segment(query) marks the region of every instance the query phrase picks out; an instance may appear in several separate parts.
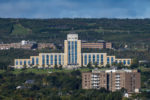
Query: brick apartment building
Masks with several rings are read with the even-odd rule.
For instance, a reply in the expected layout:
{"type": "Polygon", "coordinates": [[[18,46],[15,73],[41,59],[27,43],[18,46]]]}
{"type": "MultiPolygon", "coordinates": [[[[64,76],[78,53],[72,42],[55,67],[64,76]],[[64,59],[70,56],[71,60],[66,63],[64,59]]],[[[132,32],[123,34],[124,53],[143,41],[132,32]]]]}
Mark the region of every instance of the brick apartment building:
{"type": "Polygon", "coordinates": [[[18,49],[38,49],[49,48],[56,49],[56,45],[55,47],[54,43],[37,43],[32,41],[28,41],[22,40],[22,41],[18,43],[14,43],[0,44],[0,50],[6,50],[11,48],[18,49]]]}
{"type": "Polygon", "coordinates": [[[6,50],[11,48],[18,49],[31,49],[33,45],[34,44],[29,44],[21,45],[21,43],[12,43],[8,44],[0,44],[0,50],[6,50]]]}
{"type": "Polygon", "coordinates": [[[81,45],[82,48],[91,48],[96,49],[94,48],[101,49],[112,49],[112,43],[110,42],[105,42],[91,43],[84,43],[84,41],[81,45]]]}
{"type": "Polygon", "coordinates": [[[52,43],[38,43],[38,49],[49,48],[56,49],[56,46],[52,43]]]}
{"type": "Polygon", "coordinates": [[[140,86],[141,88],[141,84],[140,73],[136,70],[106,70],[104,71],[94,70],[91,72],[86,72],[82,73],[82,88],[85,89],[97,89],[104,88],[111,91],[115,91],[121,89],[121,88],[125,88],[128,92],[128,93],[132,93],[139,92],[140,86]]]}

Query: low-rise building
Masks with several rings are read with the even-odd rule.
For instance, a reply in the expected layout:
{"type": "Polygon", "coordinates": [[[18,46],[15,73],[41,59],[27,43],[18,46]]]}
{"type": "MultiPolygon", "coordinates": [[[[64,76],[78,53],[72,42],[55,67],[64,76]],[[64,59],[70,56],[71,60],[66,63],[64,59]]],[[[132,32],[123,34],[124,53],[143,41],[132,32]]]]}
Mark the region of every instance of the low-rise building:
{"type": "Polygon", "coordinates": [[[37,43],[33,41],[27,41],[23,40],[19,43],[12,43],[2,44],[4,43],[0,44],[0,50],[7,50],[11,48],[18,49],[38,49],[49,48],[56,49],[56,45],[55,47],[54,43],[37,43]]]}
{"type": "Polygon", "coordinates": [[[91,43],[84,43],[84,41],[81,45],[82,48],[97,49],[95,48],[100,49],[112,49],[112,43],[110,42],[105,42],[91,43]]]}
{"type": "Polygon", "coordinates": [[[14,62],[15,65],[13,66],[16,68],[23,68],[24,66],[29,67],[31,66],[29,65],[35,66],[39,68],[44,67],[54,67],[56,65],[62,65],[63,67],[67,67],[69,66],[70,68],[75,67],[87,66],[90,62],[93,67],[95,64],[100,67],[102,66],[106,66],[107,64],[112,65],[114,63],[121,63],[125,65],[126,66],[130,66],[132,62],[131,58],[117,58],[114,56],[110,56],[106,54],[108,53],[82,53],[81,50],[81,40],[78,40],[78,34],[68,34],[67,38],[68,39],[64,41],[64,52],[60,53],[39,53],[39,55],[37,56],[30,56],[30,58],[28,59],[15,59],[14,62]]]}
{"type": "Polygon", "coordinates": [[[33,45],[37,43],[33,42],[22,40],[21,42],[17,43],[10,43],[4,44],[0,44],[0,50],[6,50],[11,48],[18,49],[32,49],[33,45]]]}
{"type": "Polygon", "coordinates": [[[56,49],[56,46],[52,43],[38,43],[38,49],[49,48],[56,49]]]}

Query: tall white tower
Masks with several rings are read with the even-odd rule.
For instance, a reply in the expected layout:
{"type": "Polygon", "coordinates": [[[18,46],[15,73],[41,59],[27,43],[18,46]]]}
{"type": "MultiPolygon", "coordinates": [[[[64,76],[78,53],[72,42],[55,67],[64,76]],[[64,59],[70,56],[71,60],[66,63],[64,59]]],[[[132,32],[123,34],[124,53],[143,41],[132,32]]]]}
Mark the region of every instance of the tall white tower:
{"type": "Polygon", "coordinates": [[[78,34],[68,34],[67,36],[67,40],[64,41],[64,56],[65,54],[64,59],[64,65],[77,65],[81,66],[81,40],[78,40],[78,34]]]}

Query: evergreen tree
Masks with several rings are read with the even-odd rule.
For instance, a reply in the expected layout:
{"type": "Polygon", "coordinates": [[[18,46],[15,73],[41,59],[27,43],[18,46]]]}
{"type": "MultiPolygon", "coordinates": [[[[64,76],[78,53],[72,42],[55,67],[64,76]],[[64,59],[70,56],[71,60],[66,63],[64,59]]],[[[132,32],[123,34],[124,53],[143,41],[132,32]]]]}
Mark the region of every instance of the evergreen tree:
{"type": "Polygon", "coordinates": [[[58,69],[58,67],[56,63],[54,67],[56,69],[58,69]]]}
{"type": "Polygon", "coordinates": [[[89,68],[93,67],[92,66],[91,62],[89,62],[87,66],[89,68]]]}
{"type": "Polygon", "coordinates": [[[132,61],[132,63],[130,67],[132,68],[130,69],[133,69],[138,68],[139,64],[137,57],[136,59],[135,57],[132,61]]]}

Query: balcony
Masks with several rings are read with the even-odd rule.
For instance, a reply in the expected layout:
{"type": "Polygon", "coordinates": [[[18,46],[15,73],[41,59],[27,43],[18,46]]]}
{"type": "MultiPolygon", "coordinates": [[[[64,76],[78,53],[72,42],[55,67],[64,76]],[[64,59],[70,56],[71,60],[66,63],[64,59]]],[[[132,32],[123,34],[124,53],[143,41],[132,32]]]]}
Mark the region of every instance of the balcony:
{"type": "Polygon", "coordinates": [[[99,75],[92,75],[92,78],[99,78],[99,75]]]}
{"type": "Polygon", "coordinates": [[[120,75],[117,75],[114,77],[119,78],[120,78],[120,75]]]}
{"type": "Polygon", "coordinates": [[[95,84],[91,86],[95,87],[99,87],[99,85],[95,84]]]}
{"type": "Polygon", "coordinates": [[[114,80],[119,81],[120,79],[120,77],[116,77],[116,79],[114,80]]]}
{"type": "Polygon", "coordinates": [[[120,87],[116,87],[116,90],[122,89],[120,87]]]}
{"type": "Polygon", "coordinates": [[[93,78],[101,78],[99,77],[90,77],[93,78]]]}
{"type": "Polygon", "coordinates": [[[116,87],[120,87],[120,84],[115,84],[116,87]]]}
{"type": "Polygon", "coordinates": [[[100,89],[100,87],[98,86],[92,86],[93,89],[100,89]]]}
{"type": "Polygon", "coordinates": [[[120,81],[115,81],[115,83],[120,83],[120,81]]]}
{"type": "Polygon", "coordinates": [[[99,84],[99,81],[94,81],[91,83],[95,84],[99,84]]]}
{"type": "Polygon", "coordinates": [[[90,80],[95,81],[99,81],[101,79],[97,78],[93,78],[90,80]]]}
{"type": "Polygon", "coordinates": [[[119,78],[114,79],[117,81],[118,81],[121,79],[119,78]]]}

